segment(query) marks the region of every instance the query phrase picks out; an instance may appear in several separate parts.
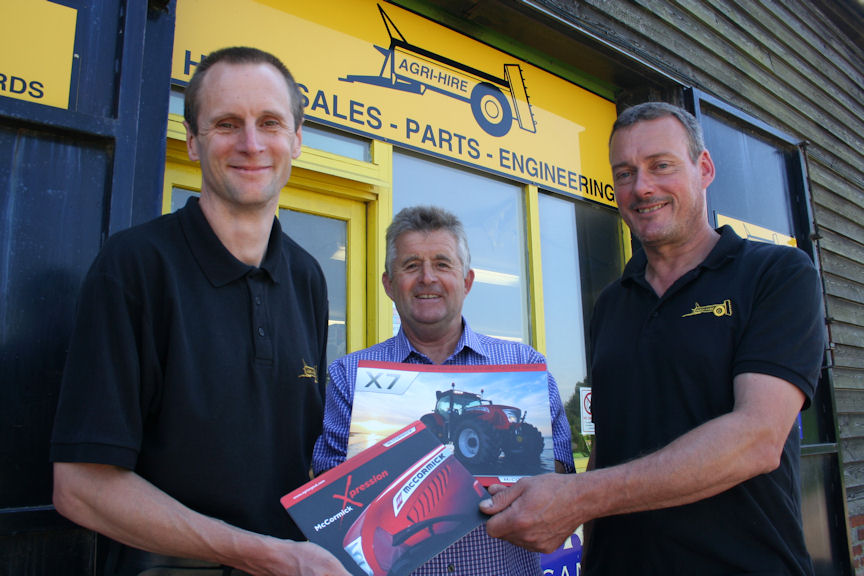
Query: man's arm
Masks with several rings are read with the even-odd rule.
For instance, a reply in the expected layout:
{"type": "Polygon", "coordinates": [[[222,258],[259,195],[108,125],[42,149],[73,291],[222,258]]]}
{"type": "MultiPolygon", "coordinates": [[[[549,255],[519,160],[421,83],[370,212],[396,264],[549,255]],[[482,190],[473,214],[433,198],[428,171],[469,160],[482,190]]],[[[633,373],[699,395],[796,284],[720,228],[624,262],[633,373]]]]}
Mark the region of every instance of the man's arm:
{"type": "Polygon", "coordinates": [[[599,517],[663,508],[691,503],[720,493],[752,477],[772,471],[778,467],[785,442],[805,398],[803,392],[790,383],[772,376],[749,373],[734,378],[735,405],[733,411],[709,421],[685,434],[653,454],[619,465],[575,475],[559,475],[549,474],[522,479],[510,488],[492,487],[493,499],[481,502],[481,510],[494,516],[487,521],[487,533],[533,550],[551,552],[580,525],[599,517]]]}
{"type": "Polygon", "coordinates": [[[193,511],[131,471],[110,465],[60,462],[54,464],[54,504],[60,513],[77,523],[127,545],[165,555],[201,559],[239,568],[257,576],[294,575],[345,576],[349,574],[331,554],[312,543],[283,540],[246,531],[193,511]]]}
{"type": "Polygon", "coordinates": [[[347,452],[350,423],[353,406],[354,384],[349,378],[348,370],[346,366],[347,356],[331,363],[328,369],[330,381],[327,387],[324,413],[322,434],[317,440],[313,450],[313,472],[317,476],[345,461],[347,452]]]}

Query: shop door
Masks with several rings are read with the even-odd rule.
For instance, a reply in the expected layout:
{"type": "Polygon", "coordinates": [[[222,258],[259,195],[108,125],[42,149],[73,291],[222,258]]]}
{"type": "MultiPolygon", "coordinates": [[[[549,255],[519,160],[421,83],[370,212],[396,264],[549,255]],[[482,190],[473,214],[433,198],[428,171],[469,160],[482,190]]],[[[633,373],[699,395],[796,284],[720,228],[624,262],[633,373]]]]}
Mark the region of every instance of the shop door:
{"type": "MultiPolygon", "coordinates": [[[[327,361],[332,361],[352,351],[366,346],[363,320],[365,312],[365,265],[366,211],[364,201],[329,195],[325,179],[313,186],[306,186],[305,171],[295,168],[292,180],[304,181],[304,187],[287,186],[281,190],[278,215],[284,232],[314,256],[323,269],[328,286],[329,318],[327,361]]],[[[173,162],[169,160],[166,170],[163,204],[163,212],[171,212],[183,206],[190,195],[198,195],[201,177],[197,165],[186,162],[173,162]]]]}
{"type": "Polygon", "coordinates": [[[317,259],[323,270],[327,281],[329,302],[329,324],[327,358],[329,362],[344,355],[349,351],[365,347],[363,325],[363,304],[365,300],[364,280],[365,276],[365,207],[362,202],[329,196],[322,193],[288,187],[283,190],[280,200],[279,219],[284,231],[317,259]]]}

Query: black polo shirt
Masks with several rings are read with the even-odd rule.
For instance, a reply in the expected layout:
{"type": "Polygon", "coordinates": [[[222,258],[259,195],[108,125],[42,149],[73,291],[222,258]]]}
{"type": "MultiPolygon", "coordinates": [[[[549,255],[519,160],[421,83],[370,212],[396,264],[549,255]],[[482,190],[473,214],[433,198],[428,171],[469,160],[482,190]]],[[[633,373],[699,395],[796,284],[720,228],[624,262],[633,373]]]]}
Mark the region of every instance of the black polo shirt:
{"type": "MultiPolygon", "coordinates": [[[[810,403],[818,380],[826,342],[820,280],[815,268],[802,250],[741,240],[729,227],[722,228],[720,240],[702,264],[679,279],[659,298],[645,279],[646,258],[641,250],[630,260],[620,280],[607,288],[598,300],[591,325],[592,413],[596,435],[595,460],[597,467],[608,467],[656,451],[690,430],[734,408],[733,377],[746,372],[766,374],[787,380],[802,390],[810,403]]],[[[765,574],[809,574],[813,571],[804,546],[800,517],[799,432],[797,424],[789,435],[778,471],[756,477],[719,495],[687,506],[596,520],[590,550],[586,551],[586,574],[732,574],[750,572],[765,574]]]]}
{"type": "Polygon", "coordinates": [[[321,430],[325,379],[328,308],[325,281],[318,262],[283,233],[275,217],[266,255],[260,267],[251,267],[234,258],[219,241],[193,197],[182,210],[112,236],[89,270],[80,296],[78,317],[68,356],[52,441],[51,461],[105,463],[131,469],[189,507],[243,528],[280,537],[303,538],[279,503],[279,497],[308,480],[313,445],[321,430]]]}

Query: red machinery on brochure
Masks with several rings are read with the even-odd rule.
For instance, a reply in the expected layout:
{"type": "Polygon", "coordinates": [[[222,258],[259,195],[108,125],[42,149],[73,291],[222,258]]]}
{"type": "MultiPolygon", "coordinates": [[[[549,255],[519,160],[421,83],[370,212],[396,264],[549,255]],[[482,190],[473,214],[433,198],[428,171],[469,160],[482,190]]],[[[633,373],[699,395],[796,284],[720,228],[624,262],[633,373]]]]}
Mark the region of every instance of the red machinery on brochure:
{"type": "Polygon", "coordinates": [[[309,540],[327,549],[337,557],[349,571],[358,576],[397,576],[408,574],[483,522],[485,518],[477,504],[489,494],[455,456],[452,447],[443,445],[435,434],[417,421],[283,497],[281,503],[309,540]]]}
{"type": "Polygon", "coordinates": [[[493,483],[512,484],[520,477],[555,471],[547,372],[544,364],[490,365],[473,366],[408,364],[361,360],[358,365],[347,453],[348,459],[413,420],[420,420],[446,445],[451,445],[455,455],[485,487],[493,483]]]}

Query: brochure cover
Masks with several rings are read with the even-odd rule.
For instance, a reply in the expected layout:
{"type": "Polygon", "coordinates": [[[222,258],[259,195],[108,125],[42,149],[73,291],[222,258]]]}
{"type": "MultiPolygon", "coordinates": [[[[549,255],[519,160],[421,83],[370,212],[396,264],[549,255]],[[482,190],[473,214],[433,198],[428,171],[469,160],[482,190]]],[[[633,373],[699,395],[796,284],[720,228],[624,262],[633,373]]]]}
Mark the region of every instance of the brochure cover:
{"type": "Polygon", "coordinates": [[[467,366],[410,364],[369,361],[359,361],[347,455],[352,457],[413,420],[420,420],[446,445],[451,446],[456,456],[485,487],[493,483],[511,484],[523,476],[555,471],[546,365],[540,364],[467,366]]]}
{"type": "Polygon", "coordinates": [[[418,420],[353,458],[325,473],[283,497],[281,503],[309,540],[327,549],[336,556],[351,573],[360,576],[402,576],[408,574],[482,523],[485,517],[478,509],[478,503],[489,494],[453,455],[452,448],[445,446],[418,420]]]}

